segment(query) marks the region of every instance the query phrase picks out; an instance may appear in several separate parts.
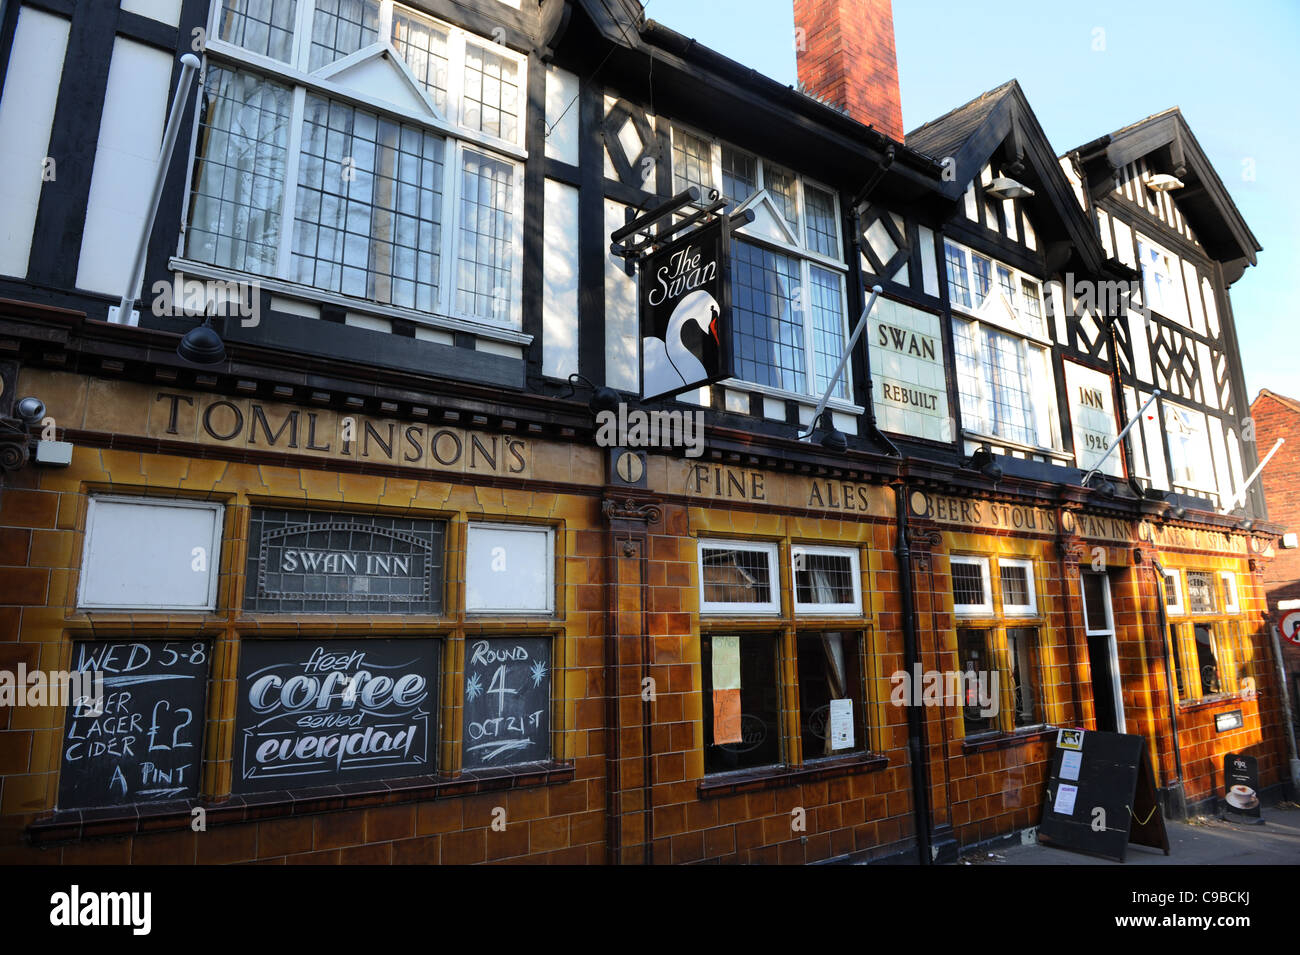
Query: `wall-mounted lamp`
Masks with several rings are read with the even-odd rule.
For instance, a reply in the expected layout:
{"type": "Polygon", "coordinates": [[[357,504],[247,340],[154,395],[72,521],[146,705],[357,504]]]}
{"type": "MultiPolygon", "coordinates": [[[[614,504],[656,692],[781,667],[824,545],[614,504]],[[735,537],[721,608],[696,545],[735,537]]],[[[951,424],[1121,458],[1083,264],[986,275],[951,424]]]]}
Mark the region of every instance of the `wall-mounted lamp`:
{"type": "Polygon", "coordinates": [[[995,461],[991,451],[987,446],[982,445],[974,451],[970,457],[962,462],[961,466],[966,469],[978,471],[995,482],[1000,480],[1003,476],[1003,470],[995,461]]]}
{"type": "Polygon", "coordinates": [[[1035,195],[1035,190],[1014,179],[1004,176],[1000,176],[993,179],[985,190],[986,194],[998,199],[1013,199],[1030,198],[1035,195]]]}
{"type": "Polygon", "coordinates": [[[1098,473],[1094,475],[1088,486],[1092,492],[1108,499],[1113,499],[1116,495],[1117,489],[1114,483],[1098,473]]]}
{"type": "Polygon", "coordinates": [[[616,412],[621,402],[621,398],[618,392],[607,386],[598,387],[584,376],[578,373],[573,373],[568,377],[569,391],[558,397],[565,398],[572,397],[576,391],[575,380],[579,380],[592,389],[592,395],[589,401],[589,406],[593,413],[598,413],[602,411],[616,412]]]}
{"type": "Polygon", "coordinates": [[[1181,519],[1185,517],[1186,513],[1186,508],[1180,505],[1171,508],[1165,512],[1166,519],[1170,517],[1177,519],[1181,519]]]}
{"type": "Polygon", "coordinates": [[[825,409],[817,420],[816,427],[822,429],[823,433],[820,442],[823,447],[833,451],[847,451],[848,443],[846,435],[835,428],[833,421],[833,414],[830,409],[825,409]]]}
{"type": "Polygon", "coordinates": [[[1184,188],[1185,184],[1175,176],[1163,173],[1151,176],[1146,182],[1147,188],[1157,192],[1167,192],[1179,189],[1184,188]]]}
{"type": "Polygon", "coordinates": [[[222,363],[227,359],[223,341],[218,333],[211,326],[212,315],[208,314],[202,324],[191,329],[183,336],[177,348],[177,355],[187,361],[202,365],[213,365],[222,363]]]}

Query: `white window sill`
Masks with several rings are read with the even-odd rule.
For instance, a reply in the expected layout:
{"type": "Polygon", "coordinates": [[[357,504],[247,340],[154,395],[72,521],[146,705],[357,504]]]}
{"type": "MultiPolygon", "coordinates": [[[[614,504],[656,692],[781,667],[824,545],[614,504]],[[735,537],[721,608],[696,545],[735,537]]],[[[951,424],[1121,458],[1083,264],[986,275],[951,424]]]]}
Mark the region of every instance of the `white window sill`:
{"type": "Polygon", "coordinates": [[[1050,457],[1057,461],[1068,463],[1074,462],[1075,458],[1073,454],[1052,448],[1025,444],[1009,439],[995,435],[963,429],[962,434],[963,440],[998,445],[1032,454],[1036,454],[1050,457]]]}
{"type": "MultiPolygon", "coordinates": [[[[791,400],[814,408],[820,399],[820,395],[812,396],[733,378],[728,378],[711,386],[717,388],[724,388],[734,391],[747,391],[778,399],[791,400]]],[[[855,415],[860,415],[865,412],[865,408],[844,399],[832,397],[828,402],[827,407],[838,412],[855,415]]]]}
{"type": "Polygon", "coordinates": [[[342,307],[353,313],[373,315],[386,318],[399,318],[424,326],[454,332],[458,331],[473,334],[481,339],[521,346],[532,344],[533,336],[507,327],[491,325],[470,320],[377,303],[274,278],[245,273],[173,256],[168,263],[169,269],[202,278],[226,281],[255,283],[261,288],[288,298],[295,298],[311,304],[328,303],[342,307]]]}

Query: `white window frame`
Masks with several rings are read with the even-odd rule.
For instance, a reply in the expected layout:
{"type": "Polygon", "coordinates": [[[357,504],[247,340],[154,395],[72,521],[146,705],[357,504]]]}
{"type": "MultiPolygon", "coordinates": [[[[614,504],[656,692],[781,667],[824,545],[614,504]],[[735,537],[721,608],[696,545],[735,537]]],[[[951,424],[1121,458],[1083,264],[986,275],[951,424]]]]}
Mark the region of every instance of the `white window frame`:
{"type": "Polygon", "coordinates": [[[555,546],[555,528],[547,525],[483,521],[469,521],[466,525],[465,550],[466,554],[465,589],[465,611],[468,616],[549,616],[554,614],[556,603],[555,546]],[[544,534],[546,542],[545,561],[546,580],[545,584],[546,604],[545,608],[500,608],[483,605],[471,606],[469,600],[469,559],[470,539],[476,530],[483,530],[500,532],[544,534]]]}
{"type": "Polygon", "coordinates": [[[990,560],[987,556],[965,555],[950,555],[950,566],[960,564],[978,566],[981,572],[985,600],[980,604],[957,604],[955,585],[955,574],[950,574],[954,582],[952,589],[955,615],[975,617],[980,616],[989,617],[994,615],[990,570],[990,560]]]}
{"type": "Polygon", "coordinates": [[[949,305],[952,310],[981,323],[995,325],[1018,337],[1030,340],[1049,349],[1053,346],[1047,311],[1047,294],[1043,280],[1013,267],[991,256],[944,236],[942,249],[943,259],[941,263],[946,277],[949,246],[959,254],[963,261],[971,294],[972,304],[969,308],[950,298],[949,305]],[[1037,288],[1039,294],[1041,331],[1035,331],[1028,327],[1033,320],[1027,310],[1022,310],[1022,283],[1027,283],[1037,288]],[[975,302],[977,293],[973,264],[975,256],[990,263],[990,291],[983,302],[975,302]],[[1010,272],[1012,295],[1008,303],[1017,317],[1014,322],[992,308],[998,298],[1006,298],[998,278],[999,267],[1010,272]]]}
{"type": "MultiPolygon", "coordinates": [[[[984,327],[988,326],[1017,340],[1021,361],[1029,372],[1032,402],[1034,443],[1026,444],[1011,437],[976,428],[963,419],[963,432],[969,437],[1060,457],[1064,455],[1060,410],[1058,405],[1053,356],[1053,344],[1048,316],[1048,295],[1042,280],[944,236],[941,248],[942,266],[946,275],[949,249],[957,253],[963,262],[973,306],[964,306],[949,295],[951,321],[969,321],[974,327],[975,358],[978,369],[982,424],[993,405],[993,396],[984,374],[984,327]],[[1028,312],[1022,311],[1023,283],[1028,283],[1037,288],[1040,302],[1039,331],[1031,330],[1028,312]],[[990,265],[990,289],[984,301],[978,303],[974,264],[976,256],[990,265]],[[998,269],[1005,269],[1009,274],[1013,295],[1008,300],[999,280],[998,269]],[[1013,321],[999,305],[1004,300],[1017,317],[1013,321]],[[1035,370],[1045,366],[1045,377],[1035,370]]],[[[954,346],[953,364],[955,373],[956,354],[954,346]]],[[[960,409],[960,383],[957,403],[960,409]]]]}
{"type": "Polygon", "coordinates": [[[791,581],[795,612],[804,615],[825,615],[843,616],[860,614],[862,606],[861,591],[861,576],[859,554],[856,548],[837,547],[797,544],[791,547],[791,581]],[[798,558],[804,555],[815,555],[841,557],[847,557],[850,562],[852,585],[852,600],[848,603],[805,603],[798,599],[797,573],[796,569],[798,558]]]}
{"type": "MultiPolygon", "coordinates": [[[[1162,407],[1161,422],[1164,438],[1169,447],[1171,472],[1170,485],[1196,489],[1216,496],[1220,493],[1215,481],[1213,451],[1207,414],[1202,411],[1160,398],[1162,407]],[[1179,469],[1187,470],[1186,460],[1175,460],[1173,434],[1170,429],[1170,416],[1177,418],[1183,428],[1188,421],[1199,422],[1201,435],[1203,439],[1200,459],[1195,462],[1197,470],[1190,480],[1179,475],[1179,469]]],[[[1180,439],[1180,459],[1183,455],[1183,444],[1180,439]]]]}
{"type": "Polygon", "coordinates": [[[1104,573],[1084,571],[1100,579],[1103,586],[1106,608],[1106,619],[1104,627],[1099,628],[1096,621],[1088,619],[1087,604],[1083,580],[1080,578],[1081,606],[1085,623],[1085,637],[1105,636],[1107,640],[1107,652],[1110,662],[1112,681],[1112,691],[1116,711],[1117,731],[1123,734],[1126,730],[1126,722],[1123,698],[1123,686],[1118,656],[1117,637],[1114,621],[1113,596],[1109,576],[1104,573]]]}
{"type": "Polygon", "coordinates": [[[1018,617],[1033,617],[1038,616],[1037,596],[1034,575],[1034,562],[1030,559],[998,557],[998,562],[1000,590],[1001,588],[1001,570],[1002,566],[1016,567],[1024,570],[1027,589],[1028,602],[1024,604],[1008,604],[1005,593],[1002,594],[1002,607],[1004,615],[1018,617]]]}
{"type": "Polygon", "coordinates": [[[729,539],[699,539],[697,543],[697,564],[699,576],[700,615],[775,615],[780,613],[781,587],[778,558],[778,546],[775,542],[729,539]],[[705,600],[705,574],[704,549],[744,551],[766,554],[772,598],[766,602],[718,602],[705,600]]]}
{"type": "MultiPolygon", "coordinates": [[[[1055,382],[1043,380],[1034,370],[1041,354],[1046,357],[1047,374],[1052,374],[1052,349],[1038,340],[1012,331],[999,324],[984,322],[954,313],[950,321],[969,323],[974,329],[975,361],[979,370],[978,382],[981,407],[980,427],[973,427],[974,422],[962,421],[963,434],[972,439],[1007,445],[1028,451],[1067,458],[1063,448],[1055,382]],[[982,427],[989,417],[994,401],[989,382],[984,375],[984,352],[986,345],[984,334],[986,327],[1015,339],[1019,346],[1020,359],[1030,374],[1032,424],[1036,442],[1027,444],[1008,435],[1000,434],[982,427]],[[1045,429],[1049,443],[1043,443],[1045,429]]],[[[961,403],[960,383],[958,381],[958,409],[961,403]]],[[[956,348],[955,342],[953,360],[955,374],[956,348]]]]}
{"type": "MultiPolygon", "coordinates": [[[[769,165],[792,176],[796,184],[797,224],[794,228],[796,244],[777,242],[733,231],[732,239],[790,256],[799,261],[800,288],[811,289],[811,266],[816,265],[839,274],[839,289],[842,343],[847,343],[851,332],[847,310],[847,284],[849,269],[846,260],[823,255],[811,248],[808,241],[806,188],[814,188],[832,198],[836,248],[843,249],[844,236],[841,220],[839,195],[834,189],[747,149],[732,145],[687,124],[674,121],[670,125],[670,157],[674,156],[678,134],[685,134],[709,144],[711,185],[721,196],[723,191],[722,152],[724,148],[749,156],[755,163],[756,185],[754,195],[766,193],[766,170],[769,165]]],[[[815,338],[810,305],[805,298],[802,311],[806,393],[735,378],[724,379],[718,387],[755,392],[773,397],[803,400],[820,397],[825,389],[817,385],[815,338]]],[[[828,403],[831,408],[853,414],[861,414],[866,409],[852,403],[853,388],[852,369],[847,364],[841,377],[846,397],[833,395],[828,403]]],[[[751,197],[730,197],[738,204],[748,201],[751,197]]],[[[677,173],[672,169],[673,189],[677,190],[677,173]]],[[[707,195],[701,197],[700,205],[708,203],[707,195]]],[[[783,224],[789,229],[790,223],[782,218],[783,224]]]]}
{"type": "Polygon", "coordinates": [[[1222,613],[1238,613],[1240,608],[1236,573],[1221,570],[1218,574],[1223,584],[1223,604],[1222,613]]]}
{"type": "Polygon", "coordinates": [[[1182,259],[1167,248],[1135,230],[1134,237],[1143,292],[1143,303],[1146,308],[1191,329],[1191,320],[1188,312],[1187,295],[1183,278],[1182,259]],[[1153,252],[1162,262],[1159,270],[1162,276],[1168,279],[1169,291],[1160,293],[1160,301],[1154,301],[1153,284],[1148,278],[1147,252],[1153,252]]]}
{"type": "MultiPolygon", "coordinates": [[[[209,612],[215,611],[220,580],[220,566],[221,548],[224,529],[224,504],[181,498],[167,498],[135,495],[93,494],[88,499],[85,539],[82,546],[76,607],[80,610],[96,610],[126,612],[171,610],[176,611],[209,612]],[[198,605],[179,604],[163,602],[135,604],[87,603],[85,597],[90,565],[89,560],[94,548],[95,528],[95,510],[98,503],[109,503],[178,508],[209,511],[213,514],[213,531],[208,546],[208,592],[205,603],[198,605]]],[[[123,567],[122,573],[131,573],[133,568],[123,567]]]]}
{"type": "Polygon", "coordinates": [[[1176,569],[1168,569],[1164,571],[1165,585],[1166,615],[1182,615],[1186,614],[1182,585],[1181,572],[1176,569]],[[1168,599],[1171,595],[1177,599],[1170,603],[1168,599]]]}
{"type": "MultiPolygon", "coordinates": [[[[292,62],[279,61],[217,38],[221,3],[210,4],[204,70],[213,65],[238,72],[248,72],[289,88],[292,98],[279,217],[280,231],[274,274],[264,274],[264,287],[309,301],[329,301],[354,311],[407,319],[416,323],[453,330],[467,330],[516,344],[525,344],[532,339],[522,333],[522,302],[524,189],[525,129],[527,122],[528,56],[404,4],[414,13],[449,32],[447,116],[440,114],[427,92],[410,75],[404,61],[391,42],[393,0],[381,0],[377,41],[309,73],[307,69],[316,0],[298,0],[292,62]],[[437,299],[431,312],[321,289],[292,280],[292,249],[306,96],[309,92],[390,118],[401,123],[420,126],[443,138],[442,212],[437,299]],[[457,309],[456,270],[460,254],[461,176],[466,149],[477,150],[512,166],[512,263],[509,307],[501,317],[477,315],[457,309]],[[504,140],[460,125],[466,42],[475,42],[518,65],[519,107],[516,140],[504,140]],[[332,79],[338,73],[382,50],[411,80],[433,115],[369,97],[332,79]]],[[[194,186],[199,129],[197,119],[193,126],[186,178],[186,194],[176,254],[168,266],[194,275],[239,278],[249,273],[186,258],[189,208],[194,186]]],[[[196,94],[200,105],[204,94],[201,87],[196,94]]]]}

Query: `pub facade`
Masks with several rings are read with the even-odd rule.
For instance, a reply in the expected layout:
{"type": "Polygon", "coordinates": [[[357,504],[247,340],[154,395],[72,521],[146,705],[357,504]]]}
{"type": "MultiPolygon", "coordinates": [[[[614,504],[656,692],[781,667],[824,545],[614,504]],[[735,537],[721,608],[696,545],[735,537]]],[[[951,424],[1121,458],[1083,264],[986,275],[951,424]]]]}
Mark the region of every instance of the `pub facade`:
{"type": "Polygon", "coordinates": [[[1228,752],[1255,755],[1266,795],[1280,786],[1285,755],[1259,575],[1277,536],[1256,489],[1228,291],[1259,248],[1176,111],[1058,156],[1014,80],[905,136],[901,123],[888,1],[797,2],[802,90],[769,80],[646,17],[636,2],[314,0],[69,3],[9,3],[0,26],[0,131],[18,169],[0,267],[1,409],[12,431],[0,495],[0,669],[103,674],[103,695],[0,709],[0,858],[7,862],[606,863],[938,861],[1038,824],[1051,747],[1060,726],[1132,733],[1146,739],[1167,815],[1213,804],[1228,752]],[[202,56],[146,247],[144,278],[120,306],[185,51],[202,56]],[[600,421],[615,410],[681,425],[662,443],[630,428],[605,441],[600,421]],[[203,364],[177,355],[181,337],[208,322],[225,356],[203,364]],[[889,55],[850,63],[828,38],[849,29],[889,55]],[[682,301],[654,336],[641,321],[656,287],[682,301]],[[688,243],[708,227],[722,230],[711,273],[688,243]],[[1160,174],[1191,184],[1191,202],[1147,187],[1160,174]],[[646,266],[673,238],[688,246],[665,273],[646,266]],[[864,334],[837,372],[856,322],[878,286],[864,334]],[[676,216],[638,227],[674,196],[676,216]],[[702,447],[681,439],[701,420],[702,447]]]}

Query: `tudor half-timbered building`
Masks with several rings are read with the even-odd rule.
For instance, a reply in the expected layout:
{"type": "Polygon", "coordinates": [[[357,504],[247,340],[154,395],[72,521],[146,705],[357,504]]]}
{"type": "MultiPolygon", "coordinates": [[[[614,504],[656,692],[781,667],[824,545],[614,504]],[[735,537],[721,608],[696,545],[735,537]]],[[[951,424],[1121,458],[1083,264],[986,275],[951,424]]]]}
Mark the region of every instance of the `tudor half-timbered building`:
{"type": "Polygon", "coordinates": [[[16,0],[0,6],[0,140],[9,220],[0,241],[0,409],[13,432],[0,497],[0,668],[105,671],[109,713],[75,700],[0,714],[0,855],[5,861],[575,863],[934,861],[1036,824],[1057,727],[1123,731],[1145,737],[1169,814],[1216,798],[1227,751],[1257,755],[1264,787],[1277,787],[1284,755],[1258,575],[1275,531],[1246,477],[1254,467],[1228,290],[1259,249],[1179,114],[1163,114],[1059,157],[1014,80],[905,135],[901,122],[889,0],[798,0],[800,89],[765,78],[651,19],[632,0],[121,0],[16,0]],[[646,401],[638,258],[688,217],[729,223],[726,314],[681,335],[725,335],[730,376],[646,401]],[[702,415],[704,448],[600,444],[597,411],[623,409],[702,415]],[[184,52],[202,55],[162,183],[139,287],[127,288],[184,52]],[[906,682],[921,672],[982,674],[998,698],[924,700],[906,682]],[[225,351],[202,365],[177,344],[206,320],[225,351]],[[835,370],[875,286],[881,290],[841,376],[835,370]],[[693,187],[673,218],[619,232],[693,187]],[[1182,191],[1152,191],[1158,173],[1182,181],[1182,191]]]}

